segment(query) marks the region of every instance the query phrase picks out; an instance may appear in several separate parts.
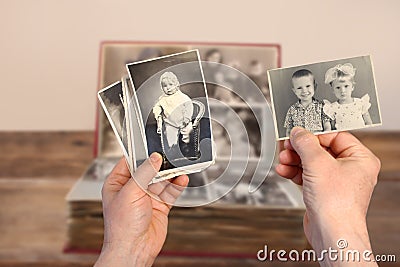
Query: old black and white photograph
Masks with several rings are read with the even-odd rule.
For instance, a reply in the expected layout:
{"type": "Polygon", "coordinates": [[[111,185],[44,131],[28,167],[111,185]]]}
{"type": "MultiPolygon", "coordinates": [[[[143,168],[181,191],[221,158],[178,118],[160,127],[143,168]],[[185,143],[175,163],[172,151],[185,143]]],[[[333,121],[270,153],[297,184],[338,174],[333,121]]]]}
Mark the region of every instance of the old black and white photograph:
{"type": "Polygon", "coordinates": [[[103,142],[103,143],[113,147],[109,149],[104,148],[105,151],[111,151],[119,146],[114,145],[115,141],[119,143],[125,157],[129,158],[128,147],[127,134],[125,124],[125,114],[122,84],[120,81],[118,81],[103,89],[98,92],[98,97],[102,107],[115,134],[115,135],[110,131],[108,131],[104,138],[107,138],[107,142],[103,142]]]}
{"type": "Polygon", "coordinates": [[[135,92],[134,96],[139,110],[139,119],[144,127],[144,138],[148,155],[154,152],[160,153],[163,157],[161,172],[168,170],[189,166],[193,168],[210,165],[213,161],[211,126],[209,115],[209,108],[205,83],[197,49],[185,52],[179,53],[127,64],[127,68],[135,92]]]}
{"type": "Polygon", "coordinates": [[[370,55],[357,57],[278,69],[268,71],[268,75],[271,92],[272,104],[277,140],[287,139],[293,127],[300,126],[316,134],[339,131],[353,130],[382,125],[381,116],[372,63],[370,55]]]}

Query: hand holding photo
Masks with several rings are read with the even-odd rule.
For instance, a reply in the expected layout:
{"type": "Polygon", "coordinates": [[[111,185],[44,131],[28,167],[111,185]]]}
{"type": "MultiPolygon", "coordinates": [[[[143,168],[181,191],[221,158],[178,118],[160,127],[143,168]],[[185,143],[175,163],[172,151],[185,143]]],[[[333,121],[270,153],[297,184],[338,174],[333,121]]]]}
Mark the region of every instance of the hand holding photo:
{"type": "Polygon", "coordinates": [[[351,130],[381,125],[381,117],[372,64],[370,56],[357,57],[285,68],[270,70],[268,74],[277,140],[288,139],[291,129],[296,126],[302,127],[316,134],[338,131],[351,130]]]}
{"type": "MultiPolygon", "coordinates": [[[[160,153],[163,157],[163,163],[157,178],[153,182],[164,180],[182,173],[191,173],[200,171],[214,162],[214,154],[212,148],[212,141],[209,105],[203,73],[198,50],[192,50],[183,52],[126,64],[133,90],[133,101],[138,109],[137,119],[141,126],[145,153],[147,157],[154,152],[160,153]]],[[[134,156],[143,152],[134,147],[134,156]]]]}

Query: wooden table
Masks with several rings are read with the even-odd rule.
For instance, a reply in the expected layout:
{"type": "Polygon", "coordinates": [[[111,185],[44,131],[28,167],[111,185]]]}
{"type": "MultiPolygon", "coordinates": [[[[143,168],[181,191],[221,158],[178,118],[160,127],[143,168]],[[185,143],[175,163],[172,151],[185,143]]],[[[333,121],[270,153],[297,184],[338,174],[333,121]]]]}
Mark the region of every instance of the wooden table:
{"type": "MultiPolygon", "coordinates": [[[[37,132],[29,133],[1,132],[0,137],[0,216],[0,266],[92,266],[97,257],[97,254],[64,254],[62,250],[66,240],[66,234],[67,206],[64,198],[68,191],[92,160],[93,156],[92,152],[94,136],[92,132],[37,132]]],[[[400,260],[400,132],[379,133],[370,132],[356,134],[382,160],[382,169],[379,182],[373,195],[368,216],[368,222],[372,243],[375,253],[384,254],[395,254],[399,262],[400,260]]],[[[172,257],[160,256],[154,266],[295,266],[319,266],[315,263],[291,264],[278,263],[268,264],[249,259],[232,259],[218,258],[210,259],[190,257],[172,257]]],[[[380,266],[395,266],[399,264],[381,263],[380,266]]]]}

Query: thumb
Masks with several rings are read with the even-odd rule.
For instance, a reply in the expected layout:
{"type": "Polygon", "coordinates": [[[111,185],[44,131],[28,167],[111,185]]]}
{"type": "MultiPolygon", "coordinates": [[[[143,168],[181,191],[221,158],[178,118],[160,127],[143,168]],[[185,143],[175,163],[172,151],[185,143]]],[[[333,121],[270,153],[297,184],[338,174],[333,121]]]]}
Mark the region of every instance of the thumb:
{"type": "Polygon", "coordinates": [[[144,161],[138,168],[126,185],[122,190],[129,192],[128,194],[135,197],[140,197],[144,193],[145,195],[145,190],[147,190],[148,186],[151,181],[156,175],[160,168],[162,163],[162,158],[160,154],[156,153],[152,153],[149,158],[144,161]]]}
{"type": "Polygon", "coordinates": [[[326,157],[329,155],[327,151],[322,148],[318,138],[310,132],[300,127],[294,127],[290,133],[290,142],[293,148],[297,153],[300,156],[303,167],[321,163],[321,157],[326,157]]]}

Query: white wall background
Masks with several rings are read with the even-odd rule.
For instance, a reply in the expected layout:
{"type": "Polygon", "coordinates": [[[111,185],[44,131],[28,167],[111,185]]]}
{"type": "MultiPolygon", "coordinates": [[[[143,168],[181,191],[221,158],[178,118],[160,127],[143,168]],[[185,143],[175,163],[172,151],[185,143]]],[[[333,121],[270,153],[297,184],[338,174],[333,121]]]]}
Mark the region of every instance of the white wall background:
{"type": "Polygon", "coordinates": [[[282,66],[288,66],[367,54],[373,55],[377,85],[379,92],[383,124],[380,129],[399,130],[400,74],[400,1],[341,0],[327,1],[314,0],[292,1],[229,1],[225,0],[179,1],[175,0],[159,1],[53,0],[0,0],[0,130],[93,130],[95,125],[96,99],[99,45],[102,40],[188,41],[264,43],[280,43],[282,47],[282,66]]]}

